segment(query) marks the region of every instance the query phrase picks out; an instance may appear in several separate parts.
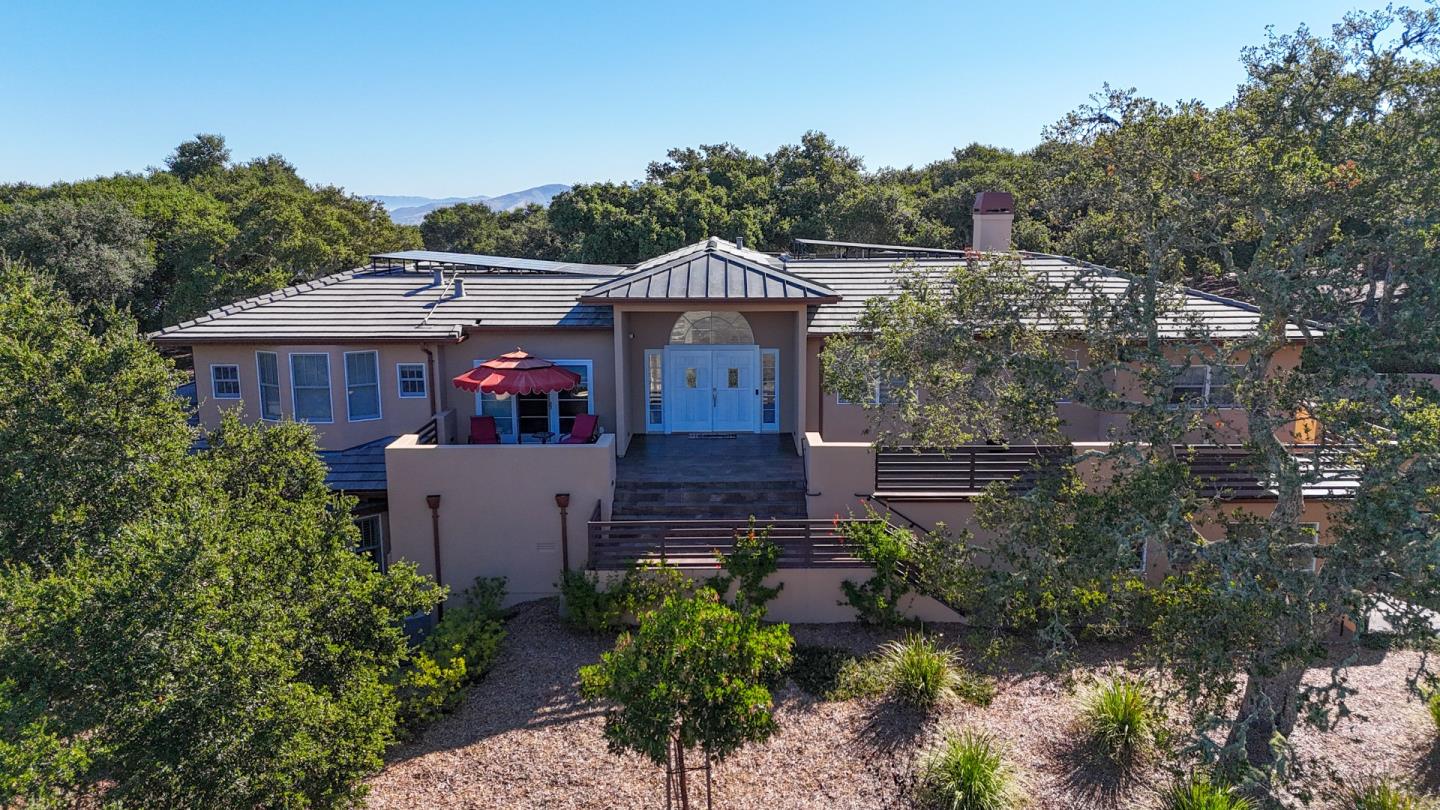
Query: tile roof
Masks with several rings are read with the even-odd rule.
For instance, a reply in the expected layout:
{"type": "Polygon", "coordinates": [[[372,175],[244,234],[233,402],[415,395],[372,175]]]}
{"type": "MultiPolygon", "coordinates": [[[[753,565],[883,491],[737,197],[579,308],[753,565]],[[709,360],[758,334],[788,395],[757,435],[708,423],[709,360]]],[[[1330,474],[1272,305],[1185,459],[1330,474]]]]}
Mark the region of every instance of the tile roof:
{"type": "MultiPolygon", "coordinates": [[[[893,259],[819,259],[790,261],[786,268],[793,274],[824,285],[842,296],[838,303],[817,308],[809,327],[812,334],[834,334],[856,323],[869,299],[893,294],[902,278],[918,272],[940,280],[958,263],[951,259],[919,259],[902,264],[893,259]]],[[[1227,339],[1252,334],[1259,324],[1259,311],[1252,305],[1197,290],[1177,286],[1173,289],[1179,306],[1161,319],[1162,337],[1179,338],[1202,333],[1208,337],[1227,339]]],[[[1064,257],[1030,253],[1022,256],[1025,267],[1054,285],[1068,285],[1069,310],[1078,321],[1093,296],[1124,296],[1133,280],[1121,273],[1064,257]]],[[[1304,339],[1305,331],[1294,325],[1287,329],[1290,339],[1304,339]]],[[[1323,332],[1318,326],[1310,326],[1311,335],[1323,332]]]]}
{"type": "Polygon", "coordinates": [[[325,482],[332,490],[354,492],[385,491],[387,487],[384,449],[397,438],[390,436],[342,450],[334,451],[320,451],[318,455],[328,470],[325,482]]]}
{"type": "MultiPolygon", "coordinates": [[[[960,259],[928,257],[901,263],[894,258],[784,260],[715,238],[647,260],[621,276],[492,266],[493,257],[473,257],[482,264],[451,265],[445,277],[464,279],[464,296],[434,286],[431,271],[414,265],[348,271],[234,303],[149,335],[158,342],[185,345],[212,341],[320,343],[406,341],[458,341],[470,328],[610,328],[613,322],[611,303],[655,301],[709,302],[755,300],[810,304],[812,334],[835,334],[855,323],[869,299],[893,294],[903,275],[920,271],[941,279],[960,259]]],[[[1259,324],[1258,310],[1250,305],[1204,291],[1175,287],[1178,306],[1162,323],[1162,336],[1180,338],[1199,334],[1224,339],[1252,334],[1259,324]]],[[[1122,297],[1133,282],[1124,274],[1063,257],[1024,253],[1024,264],[1052,284],[1068,284],[1076,316],[1095,295],[1122,297]]],[[[1306,338],[1305,330],[1290,326],[1291,339],[1306,338]]],[[[1308,332],[1322,334],[1317,325],[1308,332]]]]}
{"type": "Polygon", "coordinates": [[[585,293],[582,299],[590,302],[633,301],[775,301],[823,303],[838,300],[834,292],[824,286],[788,273],[783,262],[773,256],[738,247],[733,243],[713,237],[705,242],[668,253],[637,265],[634,271],[598,285],[585,293]]]}

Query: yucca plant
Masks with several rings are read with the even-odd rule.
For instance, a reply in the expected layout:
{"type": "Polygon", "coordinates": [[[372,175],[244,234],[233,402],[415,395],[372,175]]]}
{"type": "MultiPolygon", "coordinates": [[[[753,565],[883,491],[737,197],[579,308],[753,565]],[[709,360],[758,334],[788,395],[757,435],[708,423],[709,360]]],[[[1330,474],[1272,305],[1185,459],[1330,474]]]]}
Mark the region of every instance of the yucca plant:
{"type": "Polygon", "coordinates": [[[1359,787],[1349,789],[1346,793],[1342,806],[1346,810],[1436,810],[1436,802],[1418,794],[1399,783],[1387,778],[1382,778],[1359,787]]]}
{"type": "Polygon", "coordinates": [[[1126,677],[1115,677],[1099,683],[1085,699],[1082,714],[1082,723],[1101,750],[1114,761],[1128,759],[1146,750],[1155,736],[1158,723],[1158,712],[1148,691],[1139,680],[1126,677]]]}
{"type": "Polygon", "coordinates": [[[1167,810],[1253,810],[1254,806],[1249,800],[1236,794],[1233,788],[1204,777],[1193,777],[1188,780],[1172,787],[1166,797],[1163,807],[1167,810]]]}
{"type": "Polygon", "coordinates": [[[1005,810],[1017,806],[1020,797],[1014,771],[1007,761],[997,741],[985,732],[967,730],[949,736],[922,761],[919,788],[920,799],[925,806],[950,810],[1005,810]]]}
{"type": "Polygon", "coordinates": [[[880,664],[890,694],[896,701],[916,709],[928,711],[946,697],[952,694],[961,683],[959,660],[952,650],[941,647],[933,638],[918,634],[912,634],[903,639],[885,645],[880,654],[880,664]]]}

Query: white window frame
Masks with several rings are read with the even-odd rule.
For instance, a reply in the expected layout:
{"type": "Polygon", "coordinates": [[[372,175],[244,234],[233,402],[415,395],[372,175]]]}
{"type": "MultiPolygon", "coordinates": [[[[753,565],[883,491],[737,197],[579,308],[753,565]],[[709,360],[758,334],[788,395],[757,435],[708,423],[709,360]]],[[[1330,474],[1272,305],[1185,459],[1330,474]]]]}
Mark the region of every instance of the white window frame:
{"type": "Polygon", "coordinates": [[[665,425],[665,412],[664,408],[665,392],[665,353],[663,349],[645,349],[644,354],[644,397],[647,429],[663,430],[665,425]],[[658,359],[660,374],[660,411],[658,421],[651,409],[650,394],[651,379],[650,378],[652,359],[658,359]]]}
{"type": "Polygon", "coordinates": [[[358,350],[343,352],[342,363],[344,371],[346,394],[345,398],[346,404],[347,422],[362,422],[377,421],[383,419],[383,395],[381,381],[379,355],[378,350],[358,350]],[[366,355],[371,355],[374,359],[373,366],[374,370],[377,410],[374,416],[355,417],[351,412],[350,393],[352,386],[349,375],[349,357],[353,355],[366,355]]]}
{"type": "Polygon", "coordinates": [[[292,352],[287,355],[290,369],[292,396],[292,413],[296,421],[311,424],[333,424],[335,412],[333,398],[333,373],[329,352],[292,352]],[[295,383],[295,370],[294,359],[298,356],[323,356],[326,362],[327,380],[326,388],[329,401],[330,418],[325,420],[303,418],[300,414],[298,407],[298,387],[295,383]]]}
{"type": "Polygon", "coordinates": [[[840,394],[836,393],[836,404],[841,405],[877,406],[887,404],[890,400],[890,396],[881,396],[887,393],[888,389],[896,387],[898,381],[891,380],[888,387],[878,377],[873,383],[872,391],[864,403],[854,403],[844,399],[840,394]]]}
{"type": "Polygon", "coordinates": [[[782,416],[782,382],[780,352],[778,348],[762,348],[760,351],[759,366],[756,370],[757,388],[761,393],[757,406],[757,416],[761,432],[779,432],[782,416]],[[772,424],[764,422],[764,360],[765,356],[772,356],[774,360],[774,374],[775,420],[772,424]]]}
{"type": "MultiPolygon", "coordinates": [[[[240,369],[238,364],[210,364],[211,392],[213,398],[219,400],[240,400],[242,396],[242,391],[240,375],[240,369]],[[235,394],[221,394],[217,387],[218,380],[215,375],[216,370],[222,368],[233,369],[234,373],[235,394]]],[[[227,383],[232,381],[226,379],[227,383]]]]}
{"type": "MultiPolygon", "coordinates": [[[[503,443],[525,443],[519,431],[518,414],[518,396],[509,396],[504,402],[508,403],[508,415],[495,415],[497,420],[497,431],[503,443]],[[509,420],[510,434],[500,431],[498,423],[501,418],[509,420]]],[[[594,361],[589,359],[557,359],[550,362],[557,366],[584,366],[586,370],[586,379],[589,393],[586,413],[594,415],[596,403],[594,361]]],[[[559,437],[558,392],[551,392],[548,396],[547,411],[547,430],[559,437]]],[[[484,415],[483,404],[487,395],[477,391],[475,399],[475,415],[484,415]]],[[[475,359],[471,368],[477,367],[484,361],[475,359]]]]}
{"type": "Polygon", "coordinates": [[[428,371],[424,362],[402,362],[396,364],[396,370],[397,392],[398,398],[424,398],[428,396],[428,371]],[[421,390],[417,393],[405,393],[405,380],[402,370],[408,367],[418,367],[420,371],[421,390]]]}
{"type": "MultiPolygon", "coordinates": [[[[1202,365],[1179,365],[1169,366],[1173,377],[1183,369],[1192,368],[1204,368],[1206,372],[1202,396],[1185,402],[1169,402],[1166,406],[1172,409],[1188,408],[1193,409],[1213,408],[1223,410],[1238,409],[1243,407],[1237,403],[1217,404],[1210,403],[1213,378],[1213,372],[1216,368],[1243,369],[1244,364],[1204,364],[1202,365]]],[[[1230,386],[1233,392],[1236,375],[1232,372],[1230,386]]],[[[1173,397],[1174,385],[1172,381],[1169,397],[1173,397]]]]}
{"type": "Polygon", "coordinates": [[[283,418],[283,402],[278,364],[278,354],[273,351],[256,351],[256,361],[258,402],[260,418],[265,421],[278,421],[283,418]],[[265,402],[266,398],[265,393],[266,386],[261,360],[261,355],[267,355],[274,361],[275,375],[274,392],[277,415],[273,418],[266,416],[265,402]]]}

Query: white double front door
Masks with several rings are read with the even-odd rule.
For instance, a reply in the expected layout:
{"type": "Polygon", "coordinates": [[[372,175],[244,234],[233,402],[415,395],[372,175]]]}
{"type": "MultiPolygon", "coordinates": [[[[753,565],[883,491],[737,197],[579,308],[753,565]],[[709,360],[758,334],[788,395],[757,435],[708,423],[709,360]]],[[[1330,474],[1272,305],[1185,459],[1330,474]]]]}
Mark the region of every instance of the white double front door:
{"type": "Polygon", "coordinates": [[[759,428],[760,383],[758,377],[760,351],[757,346],[670,346],[665,348],[664,365],[665,372],[664,395],[667,432],[755,431],[759,428]]]}

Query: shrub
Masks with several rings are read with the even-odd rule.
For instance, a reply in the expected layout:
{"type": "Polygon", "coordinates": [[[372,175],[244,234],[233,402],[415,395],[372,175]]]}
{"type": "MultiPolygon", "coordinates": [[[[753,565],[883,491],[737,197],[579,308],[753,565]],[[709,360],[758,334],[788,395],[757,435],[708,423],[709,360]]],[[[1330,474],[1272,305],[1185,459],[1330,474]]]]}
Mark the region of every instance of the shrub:
{"type": "Polygon", "coordinates": [[[792,651],[792,662],[787,675],[804,691],[814,696],[831,700],[842,684],[842,678],[846,671],[857,663],[857,657],[849,652],[839,648],[815,645],[796,645],[792,651]]]}
{"type": "Polygon", "coordinates": [[[613,593],[599,589],[598,577],[592,572],[564,571],[561,578],[560,589],[565,621],[574,628],[596,634],[606,632],[618,624],[620,611],[613,593]]]}
{"type": "Polygon", "coordinates": [[[889,643],[882,648],[877,661],[887,691],[897,702],[927,712],[949,696],[959,696],[976,703],[987,704],[993,695],[993,685],[974,676],[962,667],[953,651],[940,645],[935,638],[915,633],[902,640],[889,643]]]}
{"type": "Polygon", "coordinates": [[[412,651],[406,664],[398,671],[394,680],[397,702],[397,720],[404,733],[412,734],[442,714],[453,710],[460,700],[462,687],[478,680],[491,666],[505,634],[500,611],[505,591],[505,580],[501,578],[477,578],[473,586],[465,592],[464,603],[447,611],[446,615],[412,651]]]}
{"type": "Polygon", "coordinates": [[[1252,810],[1254,806],[1249,800],[1237,795],[1232,787],[1221,784],[1209,778],[1199,777],[1191,777],[1190,779],[1172,787],[1165,797],[1163,807],[1167,810],[1252,810]]]}
{"type": "Polygon", "coordinates": [[[748,532],[737,537],[731,554],[716,554],[726,573],[712,578],[710,584],[722,597],[727,594],[732,583],[737,585],[732,605],[740,613],[752,613],[763,617],[768,603],[776,597],[783,588],[783,583],[770,588],[763,584],[766,578],[778,571],[779,548],[770,538],[769,527],[758,529],[752,515],[748,532]]]}
{"type": "Polygon", "coordinates": [[[696,582],[672,565],[650,562],[644,562],[634,565],[627,573],[615,591],[615,597],[619,611],[618,619],[628,615],[638,621],[645,613],[658,609],[671,597],[690,597],[696,592],[696,582]]]}
{"type": "Polygon", "coordinates": [[[1437,730],[1440,731],[1440,691],[1437,691],[1428,698],[1427,703],[1428,712],[1437,730]]]}
{"type": "Polygon", "coordinates": [[[1382,778],[1360,787],[1348,789],[1345,793],[1342,806],[1346,810],[1434,810],[1436,803],[1432,800],[1421,796],[1404,786],[1388,778],[1382,778]]]}
{"type": "Polygon", "coordinates": [[[1157,730],[1157,713],[1151,696],[1140,682],[1131,678],[1117,677],[1101,682],[1086,698],[1082,713],[1082,723],[1100,749],[1113,760],[1124,760],[1143,752],[1149,746],[1157,730]]]}
{"type": "Polygon", "coordinates": [[[892,626],[908,621],[899,611],[899,600],[911,590],[903,569],[908,556],[908,547],[899,531],[880,520],[846,522],[842,528],[846,541],[854,546],[857,556],[871,564],[875,573],[869,580],[858,584],[848,579],[840,584],[847,603],[855,609],[860,623],[882,626],[892,626]]]}
{"type": "Polygon", "coordinates": [[[949,735],[921,763],[919,794],[924,806],[952,810],[1004,810],[1018,805],[1020,798],[1013,769],[1006,761],[1000,747],[994,738],[987,733],[967,730],[957,735],[949,735]]]}

